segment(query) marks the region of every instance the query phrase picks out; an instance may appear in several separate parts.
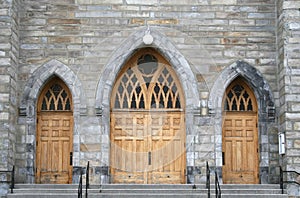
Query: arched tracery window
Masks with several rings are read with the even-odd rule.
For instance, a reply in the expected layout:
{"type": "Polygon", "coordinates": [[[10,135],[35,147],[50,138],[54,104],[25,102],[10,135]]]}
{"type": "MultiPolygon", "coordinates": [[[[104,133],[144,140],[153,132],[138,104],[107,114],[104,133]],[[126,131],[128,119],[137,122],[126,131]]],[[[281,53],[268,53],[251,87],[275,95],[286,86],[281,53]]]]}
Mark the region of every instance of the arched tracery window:
{"type": "Polygon", "coordinates": [[[257,109],[256,105],[255,97],[252,92],[252,91],[243,80],[239,79],[233,83],[229,86],[226,92],[226,95],[224,103],[224,111],[256,111],[257,109]]]}
{"type": "Polygon", "coordinates": [[[127,67],[123,69],[116,82],[115,90],[113,92],[114,97],[113,100],[112,105],[114,109],[182,109],[181,98],[182,96],[178,87],[179,82],[172,68],[165,61],[161,61],[162,58],[151,50],[152,53],[137,54],[131,64],[127,67]]]}
{"type": "Polygon", "coordinates": [[[43,90],[41,94],[39,105],[39,111],[72,111],[71,96],[67,88],[61,80],[57,78],[54,78],[43,90]]]}

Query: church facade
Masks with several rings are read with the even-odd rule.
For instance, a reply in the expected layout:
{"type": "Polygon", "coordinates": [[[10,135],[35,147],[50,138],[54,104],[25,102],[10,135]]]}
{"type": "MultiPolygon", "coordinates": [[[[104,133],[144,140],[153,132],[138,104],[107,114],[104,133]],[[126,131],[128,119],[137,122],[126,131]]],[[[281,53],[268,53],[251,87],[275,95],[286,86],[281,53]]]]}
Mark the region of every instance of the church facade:
{"type": "MultiPolygon", "coordinates": [[[[15,165],[17,183],[77,183],[81,168],[90,162],[90,179],[92,184],[119,183],[163,184],[168,183],[206,183],[206,163],[217,172],[222,183],[256,184],[279,183],[280,169],[299,172],[300,168],[300,14],[298,1],[277,0],[171,0],[64,0],[58,1],[2,0],[0,10],[0,123],[0,143],[1,155],[0,166],[2,170],[9,170],[15,165]]],[[[299,186],[291,184],[287,186],[290,195],[299,195],[299,186]]],[[[299,181],[296,175],[286,175],[288,180],[299,181]]]]}

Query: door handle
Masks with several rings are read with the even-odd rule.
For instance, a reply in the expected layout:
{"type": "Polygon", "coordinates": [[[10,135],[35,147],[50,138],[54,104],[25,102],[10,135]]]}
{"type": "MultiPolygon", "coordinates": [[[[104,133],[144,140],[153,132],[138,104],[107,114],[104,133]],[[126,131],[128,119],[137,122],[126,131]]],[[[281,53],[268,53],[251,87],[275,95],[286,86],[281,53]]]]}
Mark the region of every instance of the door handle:
{"type": "Polygon", "coordinates": [[[222,164],[224,167],[225,163],[225,152],[222,152],[222,164]]]}
{"type": "Polygon", "coordinates": [[[152,158],[151,154],[152,156],[151,152],[148,152],[148,165],[151,165],[151,156],[152,158]]]}
{"type": "Polygon", "coordinates": [[[73,161],[73,152],[70,152],[70,164],[72,167],[73,161]]]}

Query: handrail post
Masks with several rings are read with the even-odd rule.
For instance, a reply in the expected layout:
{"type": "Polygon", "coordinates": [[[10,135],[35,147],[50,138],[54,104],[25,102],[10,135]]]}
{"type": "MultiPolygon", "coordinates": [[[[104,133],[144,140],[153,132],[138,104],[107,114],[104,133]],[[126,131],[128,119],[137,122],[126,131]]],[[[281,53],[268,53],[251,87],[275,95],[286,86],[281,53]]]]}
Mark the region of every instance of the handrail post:
{"type": "Polygon", "coordinates": [[[216,198],[221,198],[221,190],[218,177],[217,170],[215,170],[215,190],[216,198]]]}
{"type": "Polygon", "coordinates": [[[11,174],[11,184],[10,189],[11,187],[11,193],[13,193],[14,185],[15,187],[15,180],[14,182],[15,178],[15,166],[13,166],[11,174]]]}
{"type": "Polygon", "coordinates": [[[88,198],[88,194],[89,182],[89,160],[87,165],[86,172],[86,189],[85,198],[88,198]]]}
{"type": "Polygon", "coordinates": [[[82,168],[80,172],[80,177],[78,191],[78,198],[82,198],[82,168]]]}
{"type": "Polygon", "coordinates": [[[217,174],[215,171],[215,197],[218,198],[218,190],[217,181],[218,183],[217,178],[217,174]]]}
{"type": "Polygon", "coordinates": [[[282,194],[284,194],[283,185],[283,171],[281,165],[280,168],[280,186],[282,194]]]}
{"type": "Polygon", "coordinates": [[[210,198],[210,171],[209,166],[207,161],[206,163],[206,187],[208,190],[208,198],[210,198]]]}

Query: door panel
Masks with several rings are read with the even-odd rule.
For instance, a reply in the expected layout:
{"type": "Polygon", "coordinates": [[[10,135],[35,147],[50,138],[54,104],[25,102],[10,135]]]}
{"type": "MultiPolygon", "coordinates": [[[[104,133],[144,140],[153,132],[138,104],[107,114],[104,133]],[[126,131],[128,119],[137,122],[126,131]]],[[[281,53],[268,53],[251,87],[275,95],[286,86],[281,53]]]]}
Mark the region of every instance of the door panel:
{"type": "Polygon", "coordinates": [[[72,152],[72,130],[73,122],[71,114],[65,113],[64,115],[52,113],[51,114],[47,112],[48,113],[43,113],[38,116],[38,123],[37,146],[37,160],[36,164],[37,168],[37,183],[72,183],[72,167],[70,164],[70,152],[72,152]]]}
{"type": "Polygon", "coordinates": [[[147,176],[144,172],[148,173],[147,172],[148,161],[148,153],[146,153],[148,147],[147,142],[147,124],[147,119],[144,115],[139,113],[131,114],[127,112],[125,113],[117,113],[111,114],[111,127],[113,130],[111,133],[111,163],[112,171],[111,169],[112,179],[114,183],[136,183],[141,184],[145,183],[147,176]]]}
{"type": "Polygon", "coordinates": [[[151,150],[153,157],[152,168],[151,183],[165,183],[169,184],[184,183],[185,181],[184,177],[185,161],[185,134],[182,130],[184,125],[184,118],[181,112],[173,113],[167,112],[169,113],[161,113],[151,114],[151,128],[150,126],[151,134],[151,142],[152,146],[151,150]]]}
{"type": "Polygon", "coordinates": [[[223,182],[226,183],[250,184],[254,184],[258,183],[258,154],[257,131],[256,123],[257,117],[251,113],[245,114],[233,113],[227,113],[224,123],[223,130],[223,151],[225,154],[225,164],[223,167],[223,182]]]}
{"type": "Polygon", "coordinates": [[[111,169],[113,183],[141,183],[145,184],[158,183],[184,183],[185,181],[184,173],[185,165],[185,147],[184,149],[185,136],[182,130],[182,126],[184,123],[183,115],[181,112],[173,113],[155,113],[151,114],[144,112],[126,113],[114,112],[111,116],[112,131],[111,132],[111,159],[112,171],[111,169]]]}

